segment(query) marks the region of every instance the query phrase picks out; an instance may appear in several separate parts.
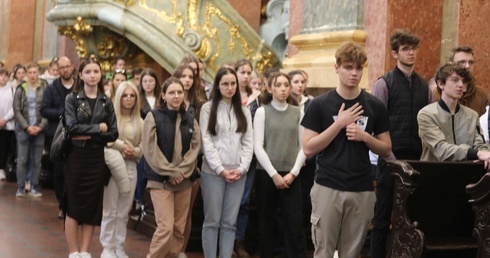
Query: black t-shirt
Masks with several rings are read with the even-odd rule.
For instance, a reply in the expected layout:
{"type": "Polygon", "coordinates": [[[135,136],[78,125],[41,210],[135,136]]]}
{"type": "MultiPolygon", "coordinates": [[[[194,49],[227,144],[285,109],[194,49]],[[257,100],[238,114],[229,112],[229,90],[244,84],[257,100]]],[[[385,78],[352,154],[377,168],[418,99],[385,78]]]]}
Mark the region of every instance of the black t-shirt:
{"type": "MultiPolygon", "coordinates": [[[[373,186],[370,174],[370,168],[369,149],[363,142],[349,141],[346,136],[346,131],[344,127],[326,148],[319,153],[317,159],[318,166],[315,178],[315,182],[321,185],[334,189],[342,191],[373,191],[373,186]]],[[[337,116],[342,103],[345,103],[345,110],[359,102],[362,106],[364,112],[361,119],[356,122],[369,134],[377,135],[389,131],[389,115],[383,103],[370,94],[364,91],[356,98],[352,100],[344,100],[334,89],[312,100],[305,114],[301,124],[306,128],[314,131],[318,133],[322,132],[332,125],[337,116]]]]}

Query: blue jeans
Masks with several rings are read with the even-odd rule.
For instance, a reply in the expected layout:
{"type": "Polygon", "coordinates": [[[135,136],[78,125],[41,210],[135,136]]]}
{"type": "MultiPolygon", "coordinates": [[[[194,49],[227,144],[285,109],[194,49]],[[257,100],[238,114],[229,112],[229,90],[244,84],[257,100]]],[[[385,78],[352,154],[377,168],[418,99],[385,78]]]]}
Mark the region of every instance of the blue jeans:
{"type": "Polygon", "coordinates": [[[257,159],[256,160],[255,155],[252,160],[248,171],[243,194],[241,201],[238,215],[236,225],[236,233],[235,240],[244,240],[248,223],[249,214],[250,198],[254,183],[255,179],[257,159]]]}
{"type": "Polygon", "coordinates": [[[41,166],[41,162],[44,145],[44,139],[45,137],[43,133],[38,134],[40,135],[34,136],[28,135],[27,131],[16,129],[17,145],[18,152],[17,153],[17,180],[18,188],[24,189],[25,185],[26,178],[26,174],[29,169],[31,175],[29,179],[31,182],[31,187],[37,190],[38,186],[39,178],[41,166]]]}
{"type": "Polygon", "coordinates": [[[203,201],[204,215],[204,219],[202,233],[202,240],[203,252],[206,258],[215,258],[217,253],[218,239],[219,232],[219,257],[230,258],[232,255],[235,237],[237,216],[245,185],[246,176],[241,177],[239,180],[233,183],[227,183],[225,179],[216,174],[212,174],[204,172],[201,175],[201,188],[203,201]]]}

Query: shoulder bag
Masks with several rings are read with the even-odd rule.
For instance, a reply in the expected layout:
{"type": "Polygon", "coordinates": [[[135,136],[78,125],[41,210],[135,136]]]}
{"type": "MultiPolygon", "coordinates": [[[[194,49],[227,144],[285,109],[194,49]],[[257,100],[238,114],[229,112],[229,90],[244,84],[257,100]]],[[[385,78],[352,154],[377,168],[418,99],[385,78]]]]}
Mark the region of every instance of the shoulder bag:
{"type": "Polygon", "coordinates": [[[70,144],[70,138],[65,126],[64,119],[63,115],[60,115],[60,120],[55,132],[52,143],[50,151],[50,157],[51,161],[55,162],[60,163],[64,162],[66,152],[67,152],[69,144],[70,144]]]}

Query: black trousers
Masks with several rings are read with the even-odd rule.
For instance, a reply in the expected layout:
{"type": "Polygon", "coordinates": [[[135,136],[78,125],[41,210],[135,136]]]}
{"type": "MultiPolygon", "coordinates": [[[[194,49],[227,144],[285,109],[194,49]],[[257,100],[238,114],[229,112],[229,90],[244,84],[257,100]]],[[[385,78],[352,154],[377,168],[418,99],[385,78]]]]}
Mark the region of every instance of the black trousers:
{"type": "MultiPolygon", "coordinates": [[[[258,205],[259,230],[260,236],[260,257],[265,258],[271,258],[275,257],[274,251],[275,227],[275,209],[279,204],[282,224],[282,232],[284,232],[285,249],[284,256],[294,258],[307,258],[307,253],[306,238],[302,220],[303,212],[301,182],[297,177],[288,189],[284,189],[280,190],[276,188],[275,184],[266,171],[258,169],[256,173],[256,197],[258,205]]],[[[280,172],[281,177],[288,173],[280,172]]]]}
{"type": "MultiPolygon", "coordinates": [[[[64,192],[64,177],[63,173],[64,167],[64,163],[53,162],[49,161],[51,162],[51,166],[53,178],[53,187],[55,191],[55,195],[59,204],[61,204],[64,192]]],[[[45,148],[48,153],[50,151],[53,139],[53,136],[46,136],[45,139],[45,148]]]]}
{"type": "Polygon", "coordinates": [[[377,167],[376,180],[377,184],[376,189],[376,200],[373,224],[373,229],[371,237],[371,244],[370,248],[372,258],[386,258],[386,245],[389,233],[389,228],[391,221],[393,195],[394,179],[391,175],[391,169],[387,167],[387,165],[384,159],[379,159],[377,167]]]}
{"type": "Polygon", "coordinates": [[[7,164],[7,160],[9,156],[14,157],[12,158],[16,157],[16,142],[15,133],[12,129],[12,131],[8,130],[0,130],[0,169],[5,169],[7,164]]]}

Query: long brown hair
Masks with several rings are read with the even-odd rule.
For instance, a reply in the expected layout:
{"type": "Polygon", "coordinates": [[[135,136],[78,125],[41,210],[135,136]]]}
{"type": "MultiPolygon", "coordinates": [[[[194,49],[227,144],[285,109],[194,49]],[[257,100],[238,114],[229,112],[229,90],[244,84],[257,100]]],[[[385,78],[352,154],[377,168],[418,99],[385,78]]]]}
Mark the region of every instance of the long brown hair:
{"type": "Polygon", "coordinates": [[[201,96],[201,95],[199,90],[203,88],[199,86],[199,78],[194,72],[193,68],[188,64],[184,63],[177,66],[174,71],[172,77],[174,77],[180,79],[185,69],[189,69],[192,72],[193,76],[193,82],[191,88],[190,88],[187,96],[190,104],[193,105],[196,110],[200,110],[201,106],[205,102],[205,98],[201,96]]]}
{"type": "MultiPolygon", "coordinates": [[[[166,79],[161,88],[161,93],[159,99],[160,105],[158,106],[163,107],[167,104],[166,103],[164,99],[161,98],[163,92],[165,95],[168,88],[171,84],[179,84],[182,88],[183,91],[184,89],[184,87],[181,82],[179,78],[173,77],[168,77],[170,78],[166,79]]],[[[183,100],[178,111],[182,113],[183,112],[185,112],[185,104],[183,100]]]]}
{"type": "Polygon", "coordinates": [[[213,85],[211,103],[211,107],[209,121],[207,130],[209,131],[211,135],[216,136],[217,113],[218,105],[222,98],[222,95],[219,89],[219,85],[221,80],[224,75],[231,74],[235,76],[237,88],[235,93],[232,97],[231,104],[233,108],[237,121],[237,133],[245,133],[247,130],[247,120],[242,108],[243,108],[240,95],[238,88],[238,78],[234,70],[230,68],[225,68],[218,69],[213,85]]]}
{"type": "Polygon", "coordinates": [[[155,87],[153,93],[153,94],[155,98],[155,105],[153,106],[157,107],[160,106],[160,99],[161,87],[157,76],[155,71],[153,69],[149,68],[144,68],[140,74],[140,87],[139,92],[141,96],[142,100],[140,101],[141,109],[143,109],[145,105],[146,100],[145,102],[146,97],[145,96],[145,92],[142,84],[143,78],[146,75],[153,77],[155,81],[155,87]]]}
{"type": "MultiPolygon", "coordinates": [[[[278,72],[271,74],[268,79],[268,83],[267,88],[271,88],[274,87],[274,83],[276,82],[278,77],[284,77],[288,80],[289,84],[290,85],[291,85],[291,81],[289,76],[287,74],[279,72],[278,72]]],[[[273,96],[272,95],[267,89],[262,95],[261,103],[264,105],[270,104],[273,98],[273,96]]],[[[298,103],[295,98],[293,98],[290,93],[285,101],[289,104],[296,106],[298,106],[298,103]]]]}
{"type": "MultiPolygon", "coordinates": [[[[249,60],[245,59],[240,59],[242,60],[238,60],[235,64],[235,69],[236,73],[238,73],[238,69],[243,66],[247,65],[250,66],[250,67],[253,72],[253,67],[251,62],[249,60]]],[[[246,88],[247,95],[250,96],[253,92],[253,90],[251,88],[250,83],[246,88]]]]}
{"type": "Polygon", "coordinates": [[[79,66],[76,83],[73,91],[75,92],[79,92],[84,89],[84,84],[83,80],[81,80],[79,73],[82,73],[84,68],[89,64],[97,64],[99,67],[101,75],[101,77],[97,85],[98,92],[103,94],[104,92],[104,86],[102,77],[103,77],[101,66],[99,62],[96,58],[88,58],[81,61],[80,66],[79,66]]]}
{"type": "Polygon", "coordinates": [[[199,65],[200,59],[190,55],[185,55],[180,62],[179,65],[183,65],[185,64],[190,65],[190,63],[195,63],[196,67],[196,70],[192,69],[192,70],[194,74],[194,80],[198,80],[197,81],[196,85],[200,86],[196,88],[196,95],[199,100],[200,98],[199,104],[198,102],[199,107],[194,104],[193,104],[196,109],[199,108],[200,110],[200,107],[207,99],[203,84],[202,79],[199,72],[199,65]]]}

